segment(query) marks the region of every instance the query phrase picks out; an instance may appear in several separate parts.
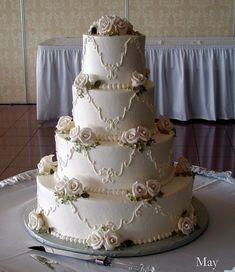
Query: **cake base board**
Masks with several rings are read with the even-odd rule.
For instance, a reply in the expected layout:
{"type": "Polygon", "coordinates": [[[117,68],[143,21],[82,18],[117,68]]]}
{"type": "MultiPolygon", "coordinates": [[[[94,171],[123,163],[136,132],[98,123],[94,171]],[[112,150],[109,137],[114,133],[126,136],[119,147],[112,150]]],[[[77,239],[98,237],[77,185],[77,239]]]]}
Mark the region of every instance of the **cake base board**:
{"type": "Polygon", "coordinates": [[[26,209],[23,216],[24,224],[27,230],[31,236],[41,243],[51,247],[79,253],[83,254],[96,255],[102,255],[114,257],[128,257],[143,256],[162,253],[168,251],[178,248],[192,242],[201,235],[207,229],[209,221],[209,216],[206,208],[201,201],[195,198],[192,199],[192,204],[194,208],[197,215],[197,222],[200,228],[197,229],[189,235],[185,236],[180,234],[174,235],[168,238],[154,242],[149,243],[140,245],[135,245],[123,248],[119,248],[114,250],[109,251],[103,250],[95,250],[82,244],[77,244],[70,242],[65,241],[46,233],[39,233],[30,229],[28,226],[28,215],[36,206],[35,202],[26,209]]]}

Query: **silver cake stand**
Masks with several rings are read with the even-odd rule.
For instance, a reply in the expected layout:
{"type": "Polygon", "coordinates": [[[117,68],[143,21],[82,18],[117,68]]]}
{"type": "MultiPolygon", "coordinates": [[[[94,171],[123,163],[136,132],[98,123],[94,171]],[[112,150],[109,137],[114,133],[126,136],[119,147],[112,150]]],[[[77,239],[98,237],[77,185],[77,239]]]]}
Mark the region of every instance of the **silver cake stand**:
{"type": "Polygon", "coordinates": [[[113,257],[127,257],[142,256],[161,253],[178,248],[187,244],[193,241],[201,235],[208,228],[209,218],[208,213],[204,205],[197,199],[193,197],[192,204],[197,215],[197,222],[199,226],[194,232],[187,236],[179,234],[174,235],[168,238],[158,241],[141,245],[135,245],[127,247],[119,248],[111,251],[99,250],[94,250],[82,244],[77,244],[70,242],[65,241],[50,235],[46,233],[39,233],[30,229],[28,226],[28,216],[31,210],[36,207],[35,201],[26,209],[23,215],[24,224],[27,230],[31,236],[41,243],[54,248],[70,251],[84,254],[95,255],[102,255],[113,257]]]}

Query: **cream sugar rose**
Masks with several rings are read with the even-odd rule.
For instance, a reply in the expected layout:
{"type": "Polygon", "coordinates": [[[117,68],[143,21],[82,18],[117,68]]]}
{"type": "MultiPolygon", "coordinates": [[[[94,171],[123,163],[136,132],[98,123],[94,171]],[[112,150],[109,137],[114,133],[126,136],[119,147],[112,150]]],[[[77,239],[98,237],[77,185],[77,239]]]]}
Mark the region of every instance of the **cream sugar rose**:
{"type": "Polygon", "coordinates": [[[149,72],[145,65],[145,36],[134,30],[132,25],[125,19],[114,16],[105,15],[91,25],[88,34],[83,35],[82,70],[76,78],[72,87],[73,97],[73,116],[63,116],[58,120],[55,135],[57,161],[53,161],[53,155],[49,155],[42,158],[38,165],[37,188],[37,208],[29,214],[29,227],[33,230],[39,232],[47,232],[59,239],[74,243],[83,244],[96,250],[102,249],[111,250],[129,245],[149,243],[167,238],[178,233],[189,235],[193,232],[196,226],[196,219],[193,207],[191,203],[192,195],[193,177],[191,171],[191,166],[186,158],[180,158],[176,166],[173,162],[173,145],[175,130],[169,119],[163,116],[159,116],[159,121],[155,124],[154,103],[154,84],[148,78],[149,72]]]}

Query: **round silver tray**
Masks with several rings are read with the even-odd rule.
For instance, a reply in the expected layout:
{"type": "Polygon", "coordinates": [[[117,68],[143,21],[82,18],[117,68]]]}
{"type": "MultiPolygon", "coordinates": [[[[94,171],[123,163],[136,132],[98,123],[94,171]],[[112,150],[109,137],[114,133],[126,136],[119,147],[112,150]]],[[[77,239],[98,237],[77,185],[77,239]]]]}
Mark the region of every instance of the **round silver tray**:
{"type": "Polygon", "coordinates": [[[49,234],[42,233],[42,234],[32,230],[28,227],[28,216],[30,211],[36,206],[35,202],[26,209],[23,216],[25,226],[30,235],[38,241],[48,246],[56,248],[70,251],[84,254],[95,255],[102,255],[114,257],[127,257],[142,256],[161,253],[167,251],[172,250],[185,245],[191,242],[197,238],[207,229],[209,221],[208,213],[204,205],[197,199],[193,197],[192,203],[195,210],[197,216],[197,220],[199,228],[187,236],[179,235],[174,235],[166,239],[154,242],[141,245],[135,245],[114,250],[110,251],[102,250],[94,250],[82,244],[77,244],[69,242],[64,241],[49,234]]]}

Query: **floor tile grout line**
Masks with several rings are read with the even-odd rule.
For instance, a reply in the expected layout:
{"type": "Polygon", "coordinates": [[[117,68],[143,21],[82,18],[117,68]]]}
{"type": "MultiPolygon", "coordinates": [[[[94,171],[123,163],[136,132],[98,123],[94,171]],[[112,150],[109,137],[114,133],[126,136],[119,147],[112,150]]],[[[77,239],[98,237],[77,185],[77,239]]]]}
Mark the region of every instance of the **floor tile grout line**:
{"type": "Polygon", "coordinates": [[[21,152],[24,148],[25,146],[24,144],[22,147],[17,153],[14,157],[4,169],[0,174],[0,177],[3,173],[4,175],[4,173],[10,166],[21,152]]]}
{"type": "Polygon", "coordinates": [[[31,140],[38,131],[39,129],[37,128],[34,133],[30,136],[29,140],[23,145],[22,146],[22,147],[19,151],[4,169],[0,174],[0,178],[1,176],[1,175],[5,174],[4,173],[10,166],[18,156],[23,150],[31,140]]]}
{"type": "Polygon", "coordinates": [[[15,119],[13,123],[11,123],[13,124],[9,126],[6,130],[0,137],[1,137],[5,136],[10,129],[14,126],[17,121],[19,121],[20,118],[24,116],[25,113],[29,111],[29,109],[25,110],[23,114],[17,119],[15,119]]]}
{"type": "Polygon", "coordinates": [[[226,129],[226,136],[231,146],[231,150],[232,148],[234,155],[234,159],[235,157],[235,146],[234,148],[230,137],[228,133],[227,128],[226,129]]]}

